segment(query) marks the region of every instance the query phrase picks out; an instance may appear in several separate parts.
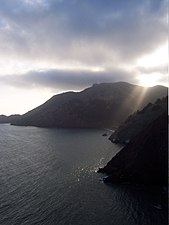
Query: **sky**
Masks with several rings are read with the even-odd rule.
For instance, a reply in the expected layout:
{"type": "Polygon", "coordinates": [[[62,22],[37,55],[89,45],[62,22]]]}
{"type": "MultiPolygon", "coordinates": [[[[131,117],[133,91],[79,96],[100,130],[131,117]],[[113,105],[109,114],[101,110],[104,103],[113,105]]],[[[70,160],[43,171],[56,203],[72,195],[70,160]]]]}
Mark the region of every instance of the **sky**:
{"type": "Polygon", "coordinates": [[[57,93],[65,92],[70,90],[79,91],[96,83],[125,81],[134,84],[145,86],[163,85],[168,87],[168,26],[167,22],[168,16],[167,14],[168,0],[162,0],[95,0],[0,0],[0,110],[0,114],[10,115],[11,114],[22,114],[41,104],[57,93]]]}

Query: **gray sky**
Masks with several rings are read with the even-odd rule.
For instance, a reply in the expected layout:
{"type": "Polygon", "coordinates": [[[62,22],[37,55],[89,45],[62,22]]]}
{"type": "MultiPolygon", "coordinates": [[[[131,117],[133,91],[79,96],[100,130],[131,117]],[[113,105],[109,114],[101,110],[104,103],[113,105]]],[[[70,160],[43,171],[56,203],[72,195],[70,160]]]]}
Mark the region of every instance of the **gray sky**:
{"type": "Polygon", "coordinates": [[[168,47],[167,38],[168,34],[167,19],[167,0],[146,0],[142,1],[138,0],[42,0],[0,0],[0,92],[1,96],[0,103],[0,114],[23,113],[37,106],[45,101],[50,97],[57,93],[70,90],[80,90],[86,87],[90,86],[94,83],[107,82],[126,81],[135,84],[146,86],[153,86],[158,84],[168,86],[167,79],[168,47]]]}

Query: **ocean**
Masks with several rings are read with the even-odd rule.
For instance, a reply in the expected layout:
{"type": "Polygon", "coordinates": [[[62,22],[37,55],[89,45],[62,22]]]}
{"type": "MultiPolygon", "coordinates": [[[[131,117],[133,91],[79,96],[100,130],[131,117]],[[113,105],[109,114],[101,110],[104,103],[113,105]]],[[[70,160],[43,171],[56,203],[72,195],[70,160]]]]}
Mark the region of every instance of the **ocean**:
{"type": "Polygon", "coordinates": [[[160,197],[150,188],[139,185],[123,185],[104,184],[100,179],[105,175],[96,173],[97,169],[105,165],[121,148],[121,147],[112,143],[108,140],[108,136],[101,136],[106,132],[109,136],[111,132],[100,129],[56,129],[29,127],[10,126],[9,124],[0,124],[0,225],[167,225],[167,216],[165,211],[159,207],[160,197]]]}

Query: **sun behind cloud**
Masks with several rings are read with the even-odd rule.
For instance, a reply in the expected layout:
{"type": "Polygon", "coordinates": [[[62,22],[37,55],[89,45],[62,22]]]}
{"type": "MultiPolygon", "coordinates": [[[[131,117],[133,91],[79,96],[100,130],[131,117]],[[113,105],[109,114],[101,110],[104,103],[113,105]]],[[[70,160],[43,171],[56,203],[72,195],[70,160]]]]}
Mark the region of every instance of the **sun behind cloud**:
{"type": "Polygon", "coordinates": [[[166,40],[168,35],[167,16],[167,6],[168,4],[166,0],[156,1],[112,1],[70,0],[66,1],[58,0],[7,0],[1,1],[0,14],[0,95],[9,100],[10,109],[5,105],[7,101],[1,101],[1,110],[0,114],[15,113],[20,108],[17,112],[24,112],[26,108],[34,108],[33,99],[37,98],[36,105],[46,100],[46,96],[50,96],[59,92],[74,90],[78,91],[90,86],[95,83],[125,81],[134,84],[146,86],[152,86],[158,84],[168,86],[167,73],[168,53],[166,40]],[[19,97],[23,95],[28,96],[26,101],[19,97]],[[18,107],[12,107],[12,102],[17,102],[18,107]],[[10,88],[14,88],[15,96],[10,88]],[[37,96],[32,98],[32,93],[37,96]]]}
{"type": "Polygon", "coordinates": [[[141,86],[147,87],[151,87],[159,84],[160,79],[161,81],[162,75],[159,73],[154,73],[147,75],[148,74],[144,74],[137,76],[137,78],[141,86]]]}
{"type": "Polygon", "coordinates": [[[137,65],[140,66],[147,68],[154,67],[165,64],[169,63],[168,62],[168,43],[165,43],[165,44],[161,46],[151,53],[146,55],[145,55],[137,60],[137,65]]]}

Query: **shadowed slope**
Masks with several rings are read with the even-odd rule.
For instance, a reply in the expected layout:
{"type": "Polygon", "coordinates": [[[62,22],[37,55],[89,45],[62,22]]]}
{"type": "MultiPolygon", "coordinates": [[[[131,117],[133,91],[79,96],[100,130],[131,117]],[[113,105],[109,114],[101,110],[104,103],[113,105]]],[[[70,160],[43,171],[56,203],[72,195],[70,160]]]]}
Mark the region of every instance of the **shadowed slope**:
{"type": "Polygon", "coordinates": [[[124,144],[128,142],[140,132],[145,128],[153,121],[165,112],[167,112],[168,108],[168,98],[166,97],[162,99],[158,99],[154,104],[150,103],[147,105],[140,111],[139,110],[133,114],[129,116],[121,126],[111,135],[109,139],[113,142],[118,143],[124,143],[124,144]]]}
{"type": "Polygon", "coordinates": [[[38,126],[41,127],[81,127],[85,128],[89,127],[94,128],[103,128],[105,127],[110,128],[114,127],[118,125],[129,115],[134,112],[136,103],[138,101],[138,97],[145,91],[145,95],[139,106],[140,109],[146,104],[151,101],[155,101],[157,97],[162,97],[167,95],[167,88],[160,86],[158,86],[146,89],[146,93],[144,87],[142,87],[123,82],[119,82],[117,83],[110,83],[96,84],[89,88],[88,88],[81,92],[76,93],[74,92],[69,92],[53,96],[52,98],[42,105],[25,114],[17,121],[12,123],[14,125],[38,126]]]}
{"type": "Polygon", "coordinates": [[[168,177],[168,122],[167,124],[168,119],[167,112],[165,112],[154,121],[146,128],[141,132],[125,147],[103,168],[99,169],[98,173],[99,172],[106,173],[110,175],[106,181],[109,182],[131,182],[138,183],[159,184],[163,184],[167,185],[168,177]]]}
{"type": "Polygon", "coordinates": [[[0,123],[11,123],[18,120],[20,117],[20,115],[19,114],[15,114],[15,115],[6,116],[4,115],[0,115],[0,123]]]}

